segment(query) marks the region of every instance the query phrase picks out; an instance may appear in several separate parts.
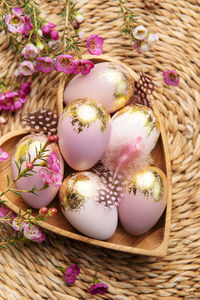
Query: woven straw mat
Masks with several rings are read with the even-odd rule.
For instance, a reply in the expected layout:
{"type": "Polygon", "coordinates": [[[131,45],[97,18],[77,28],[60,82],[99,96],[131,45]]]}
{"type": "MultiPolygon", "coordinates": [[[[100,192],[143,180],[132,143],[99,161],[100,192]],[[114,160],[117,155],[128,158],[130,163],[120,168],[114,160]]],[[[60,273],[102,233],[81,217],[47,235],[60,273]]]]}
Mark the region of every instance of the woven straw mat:
{"type": "MultiPolygon", "coordinates": [[[[200,150],[200,124],[199,120],[200,98],[199,90],[200,82],[200,0],[172,0],[160,1],[160,5],[152,10],[144,10],[144,4],[142,0],[127,1],[129,7],[134,9],[140,22],[151,30],[158,33],[160,40],[151,50],[138,56],[128,38],[119,34],[122,21],[118,16],[119,5],[118,1],[86,0],[78,2],[85,20],[82,26],[86,35],[98,33],[104,38],[104,54],[120,59],[131,66],[135,72],[143,71],[148,73],[153,79],[157,87],[154,97],[167,133],[172,169],[173,196],[171,229],[168,253],[164,258],[137,256],[96,247],[48,233],[47,241],[41,244],[34,244],[13,246],[1,251],[0,260],[0,299],[61,299],[69,300],[80,299],[118,299],[122,300],[135,299],[200,299],[200,293],[200,198],[200,150]],[[65,283],[61,271],[57,270],[56,266],[66,267],[72,264],[78,264],[81,269],[80,275],[74,285],[69,287],[65,283]],[[109,292],[103,295],[90,296],[87,291],[92,284],[96,271],[99,280],[106,283],[109,287],[109,292]],[[166,85],[161,74],[167,69],[176,69],[180,77],[179,86],[175,87],[166,85]]],[[[31,96],[22,109],[13,115],[8,115],[9,123],[1,129],[1,135],[21,127],[21,118],[23,114],[43,107],[55,109],[56,95],[60,76],[54,72],[50,75],[38,74],[33,79],[31,96]]],[[[41,1],[42,14],[49,21],[56,23],[59,31],[63,30],[64,23],[60,15],[62,5],[55,1],[41,1]]],[[[3,31],[0,35],[0,65],[2,71],[12,74],[16,66],[14,55],[5,40],[3,31]]]]}

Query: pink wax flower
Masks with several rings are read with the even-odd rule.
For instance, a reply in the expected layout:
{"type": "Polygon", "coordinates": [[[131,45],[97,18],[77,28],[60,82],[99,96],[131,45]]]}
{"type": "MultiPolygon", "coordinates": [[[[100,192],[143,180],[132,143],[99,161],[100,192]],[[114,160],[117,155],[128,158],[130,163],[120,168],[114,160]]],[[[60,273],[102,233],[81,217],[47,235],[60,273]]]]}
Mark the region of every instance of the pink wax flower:
{"type": "Polygon", "coordinates": [[[28,31],[32,30],[32,26],[31,19],[28,15],[24,15],[22,9],[18,7],[14,7],[12,10],[13,14],[8,14],[5,19],[5,24],[6,22],[9,31],[13,33],[15,33],[19,32],[20,33],[27,34],[28,31]]]}
{"type": "Polygon", "coordinates": [[[41,178],[45,184],[49,186],[58,187],[62,185],[62,181],[63,177],[62,174],[53,172],[53,171],[48,168],[44,167],[42,167],[39,171],[39,173],[41,177],[41,178]]]}
{"type": "Polygon", "coordinates": [[[56,70],[62,72],[62,71],[66,73],[66,74],[70,74],[73,73],[76,67],[76,65],[74,61],[74,58],[70,55],[68,55],[64,54],[66,55],[61,55],[57,56],[56,61],[56,70]]]}
{"type": "Polygon", "coordinates": [[[20,75],[29,76],[33,74],[34,72],[34,67],[32,62],[27,60],[26,60],[21,63],[20,64],[18,69],[20,74],[20,75]]]}
{"type": "Polygon", "coordinates": [[[39,52],[35,45],[31,44],[28,44],[22,49],[21,54],[23,56],[27,59],[34,58],[38,55],[39,52]]]}
{"type": "Polygon", "coordinates": [[[165,81],[166,84],[176,86],[179,84],[179,77],[176,71],[174,70],[168,70],[164,72],[163,73],[163,77],[165,81]]]}
{"type": "Polygon", "coordinates": [[[36,71],[41,71],[45,73],[48,73],[54,70],[55,70],[54,62],[53,59],[52,59],[48,57],[40,57],[36,58],[36,68],[35,66],[36,71]]]}
{"type": "Polygon", "coordinates": [[[4,149],[0,148],[0,161],[4,161],[8,159],[9,155],[9,153],[8,153],[2,150],[4,149]]]}
{"type": "Polygon", "coordinates": [[[58,40],[59,38],[58,31],[56,30],[52,30],[50,33],[50,37],[54,40],[58,40]]]}
{"type": "MultiPolygon", "coordinates": [[[[8,219],[14,219],[16,216],[13,211],[8,208],[0,207],[0,218],[4,218],[9,214],[8,219]]],[[[1,221],[1,219],[0,219],[0,223],[5,224],[7,223],[5,221],[1,221]]],[[[12,221],[9,221],[10,224],[12,221]]]]}
{"type": "Polygon", "coordinates": [[[23,11],[22,10],[22,9],[18,7],[14,7],[12,10],[13,14],[8,14],[5,19],[5,24],[6,22],[9,31],[13,33],[17,33],[18,32],[23,33],[25,26],[25,21],[24,16],[22,16],[23,11]]]}
{"type": "Polygon", "coordinates": [[[135,27],[133,31],[133,35],[135,39],[140,40],[144,40],[146,37],[148,33],[148,32],[147,28],[142,25],[139,25],[135,27]]]}
{"type": "Polygon", "coordinates": [[[95,35],[90,35],[87,39],[87,47],[90,54],[94,55],[98,55],[102,54],[103,50],[102,45],[103,47],[103,38],[98,35],[99,34],[93,34],[95,35]]]}
{"type": "Polygon", "coordinates": [[[96,283],[90,287],[91,288],[87,291],[91,294],[94,295],[99,294],[103,294],[107,291],[108,287],[106,284],[97,282],[98,283],[96,283]]]}
{"type": "Polygon", "coordinates": [[[42,26],[42,33],[45,35],[50,33],[51,29],[55,28],[57,26],[53,23],[50,22],[46,23],[42,26]]]}
{"type": "Polygon", "coordinates": [[[79,275],[80,271],[79,267],[76,265],[72,265],[66,269],[65,274],[65,281],[70,284],[73,284],[75,281],[77,276],[79,275]]]}
{"type": "Polygon", "coordinates": [[[24,235],[26,238],[36,242],[40,242],[40,243],[44,241],[46,238],[46,236],[43,231],[40,227],[34,224],[30,224],[26,223],[24,225],[24,235]]]}
{"type": "Polygon", "coordinates": [[[49,169],[56,173],[58,173],[60,170],[60,164],[58,158],[58,157],[55,151],[51,151],[47,159],[47,165],[49,169]]]}
{"type": "Polygon", "coordinates": [[[12,223],[12,228],[16,231],[20,231],[24,229],[25,223],[22,223],[20,227],[19,223],[15,220],[17,219],[13,219],[11,225],[12,223]]]}
{"type": "Polygon", "coordinates": [[[76,69],[74,71],[75,74],[82,73],[84,75],[88,74],[93,67],[94,69],[94,63],[90,61],[85,59],[81,59],[81,60],[76,61],[76,69]]]}

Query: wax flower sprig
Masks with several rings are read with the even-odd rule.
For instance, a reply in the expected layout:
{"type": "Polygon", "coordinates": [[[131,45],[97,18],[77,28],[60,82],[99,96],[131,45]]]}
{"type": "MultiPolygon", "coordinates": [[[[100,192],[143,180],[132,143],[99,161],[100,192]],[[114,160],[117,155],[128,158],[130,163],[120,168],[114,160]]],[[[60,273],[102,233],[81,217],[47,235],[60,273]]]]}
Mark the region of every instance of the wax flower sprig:
{"type": "Polygon", "coordinates": [[[42,229],[39,226],[39,221],[45,221],[49,217],[54,216],[57,212],[57,208],[52,208],[48,209],[47,207],[43,207],[39,209],[39,214],[34,217],[31,216],[32,211],[28,209],[22,215],[21,208],[17,215],[8,208],[0,207],[0,225],[1,231],[7,233],[0,236],[0,248],[4,248],[10,244],[15,246],[19,241],[27,242],[31,241],[42,243],[46,238],[46,236],[42,229]],[[15,231],[9,231],[8,226],[12,228],[15,231]]]}
{"type": "MultiPolygon", "coordinates": [[[[47,149],[49,143],[54,143],[58,141],[58,136],[49,136],[43,147],[41,143],[39,149],[35,148],[35,156],[32,160],[29,152],[27,156],[20,157],[18,161],[15,161],[16,166],[18,171],[18,175],[11,182],[9,175],[7,175],[7,187],[0,195],[0,201],[2,202],[7,201],[3,199],[8,192],[12,192],[21,196],[22,196],[22,192],[25,193],[32,193],[37,195],[37,192],[46,189],[49,185],[56,186],[61,185],[61,174],[59,173],[60,165],[57,161],[57,157],[55,152],[51,150],[48,154],[49,149],[47,149]],[[41,166],[39,173],[44,183],[43,187],[39,189],[34,185],[31,190],[18,190],[14,189],[14,185],[20,178],[25,177],[32,176],[36,172],[34,169],[35,166],[41,166]],[[26,164],[24,169],[21,165],[26,164]]],[[[55,208],[48,209],[45,207],[40,208],[38,216],[32,217],[31,213],[32,211],[28,209],[22,215],[21,208],[16,216],[11,210],[0,206],[0,227],[4,226],[10,226],[17,233],[13,236],[9,231],[5,238],[1,237],[0,242],[0,246],[4,246],[10,244],[16,244],[17,241],[23,241],[32,240],[38,242],[42,242],[46,237],[41,228],[38,226],[40,221],[46,220],[47,217],[50,217],[55,215],[57,211],[55,208]]],[[[0,147],[0,161],[4,161],[8,159],[9,154],[0,147]]]]}
{"type": "Polygon", "coordinates": [[[133,43],[133,48],[136,49],[137,53],[140,54],[145,51],[149,50],[153,44],[159,40],[157,34],[148,31],[146,27],[142,25],[138,25],[136,21],[137,16],[125,5],[125,1],[123,0],[119,0],[120,11],[119,14],[123,19],[123,25],[121,30],[121,34],[125,35],[123,34],[129,35],[130,38],[133,43]]]}

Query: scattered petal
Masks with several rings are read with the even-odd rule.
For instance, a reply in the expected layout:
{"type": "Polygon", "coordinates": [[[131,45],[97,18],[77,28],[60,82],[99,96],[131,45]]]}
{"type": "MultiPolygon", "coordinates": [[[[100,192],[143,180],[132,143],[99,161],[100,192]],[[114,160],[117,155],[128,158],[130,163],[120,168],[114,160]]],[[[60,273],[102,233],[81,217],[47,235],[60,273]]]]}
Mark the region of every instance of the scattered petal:
{"type": "Polygon", "coordinates": [[[65,272],[65,281],[70,284],[73,284],[75,281],[77,276],[79,275],[80,271],[79,267],[76,265],[71,265],[73,266],[68,267],[65,272]]]}
{"type": "Polygon", "coordinates": [[[179,77],[176,71],[174,70],[168,70],[164,72],[163,73],[163,77],[165,81],[166,84],[176,86],[179,84],[179,77]]]}
{"type": "Polygon", "coordinates": [[[106,293],[106,292],[108,288],[108,286],[106,284],[102,283],[98,283],[100,282],[96,283],[90,287],[91,288],[87,291],[91,294],[94,295],[98,294],[102,294],[106,293]]]}

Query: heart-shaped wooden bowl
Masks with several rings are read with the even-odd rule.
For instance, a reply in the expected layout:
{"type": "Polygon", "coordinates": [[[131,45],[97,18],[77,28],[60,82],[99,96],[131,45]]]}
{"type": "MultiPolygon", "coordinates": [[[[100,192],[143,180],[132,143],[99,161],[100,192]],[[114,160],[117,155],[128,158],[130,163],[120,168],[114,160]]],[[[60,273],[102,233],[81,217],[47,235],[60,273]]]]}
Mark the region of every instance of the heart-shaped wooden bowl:
{"type": "MultiPolygon", "coordinates": [[[[146,233],[140,236],[133,236],[124,231],[120,224],[118,224],[117,230],[111,238],[105,241],[96,240],[82,235],[70,225],[63,215],[59,207],[58,195],[50,205],[50,207],[55,207],[58,209],[58,213],[53,217],[49,218],[45,221],[40,221],[40,226],[48,230],[66,237],[85,242],[94,245],[135,254],[138,254],[154,256],[165,256],[167,249],[170,229],[171,209],[171,169],[167,141],[165,131],[162,125],[159,114],[155,106],[153,109],[159,121],[161,133],[160,137],[155,147],[152,152],[152,156],[154,163],[153,165],[159,167],[165,174],[167,178],[167,203],[166,208],[162,216],[155,226],[146,233]]],[[[29,133],[26,129],[16,131],[12,132],[0,138],[0,146],[3,150],[9,152],[10,156],[8,160],[0,163],[0,193],[6,189],[7,183],[7,173],[12,179],[11,164],[11,158],[14,147],[22,137],[29,133]]],[[[17,213],[20,207],[23,211],[30,208],[23,200],[20,196],[19,196],[10,192],[3,198],[6,200],[5,204],[10,208],[17,213]]],[[[61,114],[63,107],[62,98],[63,100],[63,93],[65,85],[64,81],[62,81],[58,93],[58,114],[61,114]]],[[[108,58],[105,59],[95,58],[93,62],[108,61],[108,58]]],[[[32,215],[37,215],[39,211],[32,209],[32,215]]],[[[109,61],[113,61],[113,59],[109,59],[109,61]]],[[[114,62],[119,63],[115,59],[114,62]]]]}

